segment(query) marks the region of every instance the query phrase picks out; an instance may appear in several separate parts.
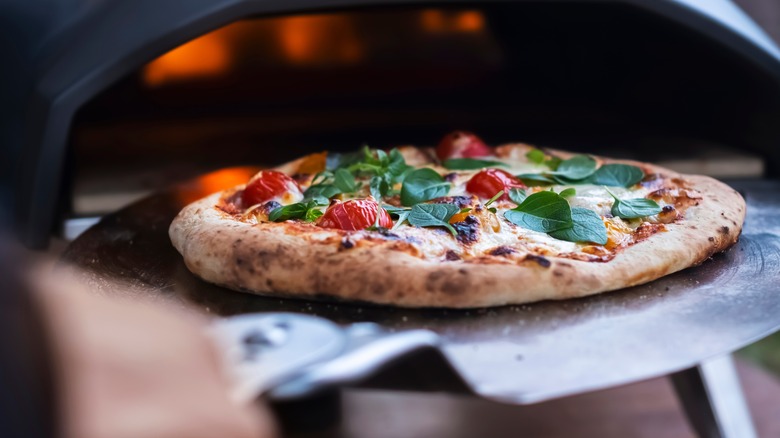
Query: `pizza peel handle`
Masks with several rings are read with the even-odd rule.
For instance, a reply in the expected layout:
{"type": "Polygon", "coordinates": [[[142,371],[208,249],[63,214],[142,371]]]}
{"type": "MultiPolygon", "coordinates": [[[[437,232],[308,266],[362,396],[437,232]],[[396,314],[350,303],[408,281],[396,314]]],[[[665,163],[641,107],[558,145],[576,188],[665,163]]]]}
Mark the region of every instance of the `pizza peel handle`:
{"type": "Polygon", "coordinates": [[[222,349],[228,370],[235,383],[233,395],[238,401],[250,401],[260,396],[266,396],[273,400],[290,400],[305,397],[321,390],[358,382],[368,378],[394,360],[424,349],[438,349],[440,342],[438,335],[427,330],[410,330],[397,333],[388,333],[371,323],[356,323],[343,328],[324,318],[292,313],[258,313],[222,319],[213,324],[211,333],[222,349]]]}

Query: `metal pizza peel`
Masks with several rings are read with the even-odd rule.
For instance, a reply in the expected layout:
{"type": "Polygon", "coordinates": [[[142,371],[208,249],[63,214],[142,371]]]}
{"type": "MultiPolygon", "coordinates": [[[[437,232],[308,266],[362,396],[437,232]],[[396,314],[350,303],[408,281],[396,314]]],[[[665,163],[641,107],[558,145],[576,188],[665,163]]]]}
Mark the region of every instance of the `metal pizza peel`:
{"type": "MultiPolygon", "coordinates": [[[[70,244],[62,256],[62,262],[82,268],[86,280],[98,288],[176,301],[221,318],[258,313],[283,313],[317,318],[337,337],[345,336],[339,350],[304,366],[329,363],[352,349],[349,331],[354,324],[372,323],[376,330],[368,337],[364,334],[360,346],[408,332],[420,335],[407,337],[410,343],[385,356],[378,354],[371,372],[344,374],[338,379],[331,378],[329,385],[366,383],[386,387],[404,386],[403,378],[372,380],[368,376],[396,358],[422,351],[433,352],[435,367],[451,375],[426,388],[417,380],[417,388],[462,392],[506,403],[527,404],[680,372],[731,352],[780,329],[780,215],[779,182],[770,180],[731,182],[748,200],[748,217],[738,245],[704,263],[644,285],[585,298],[471,310],[429,309],[408,309],[349,303],[259,296],[235,292],[202,281],[190,273],[168,239],[167,230],[172,219],[184,205],[254,174],[256,168],[235,168],[216,172],[151,196],[105,217],[70,244]]],[[[268,393],[279,384],[271,384],[258,391],[268,393]]],[[[236,343],[245,335],[233,334],[236,343]]]]}

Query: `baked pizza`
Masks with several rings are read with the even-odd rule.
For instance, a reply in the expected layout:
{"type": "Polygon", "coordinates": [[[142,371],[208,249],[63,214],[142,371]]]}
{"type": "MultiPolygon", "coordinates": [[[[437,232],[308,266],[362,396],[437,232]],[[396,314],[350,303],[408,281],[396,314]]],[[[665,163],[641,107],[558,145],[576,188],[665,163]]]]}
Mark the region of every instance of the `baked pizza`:
{"type": "Polygon", "coordinates": [[[187,268],[205,281],[243,292],[303,298],[326,298],[400,306],[470,308],[572,298],[638,285],[700,263],[737,242],[745,216],[745,201],[736,191],[711,177],[681,174],[647,163],[614,159],[517,144],[490,147],[473,134],[458,132],[446,136],[436,148],[400,147],[388,150],[366,148],[349,154],[315,153],[273,169],[260,171],[245,184],[208,196],[185,207],[172,222],[169,232],[173,245],[182,255],[187,268]]]}

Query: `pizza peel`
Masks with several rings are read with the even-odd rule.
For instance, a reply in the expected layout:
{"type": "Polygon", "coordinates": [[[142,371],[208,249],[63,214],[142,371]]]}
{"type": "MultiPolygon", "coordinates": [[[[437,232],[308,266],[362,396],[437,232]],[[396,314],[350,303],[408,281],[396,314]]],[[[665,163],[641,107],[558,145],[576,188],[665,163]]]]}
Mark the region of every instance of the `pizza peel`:
{"type": "MultiPolygon", "coordinates": [[[[420,328],[437,334],[439,342],[425,344],[437,353],[424,361],[434,375],[451,377],[437,379],[437,389],[465,392],[507,403],[524,404],[619,385],[676,372],[749,344],[780,329],[780,215],[779,182],[767,180],[735,182],[731,185],[742,192],[748,203],[748,217],[738,245],[700,265],[641,286],[579,299],[471,310],[413,309],[256,296],[232,291],[203,282],[188,271],[177,251],[171,246],[167,232],[171,220],[183,206],[206,195],[245,181],[258,170],[249,167],[220,170],[148,197],[105,217],[71,243],[62,254],[62,262],[80,267],[87,281],[107,293],[122,293],[141,297],[174,301],[220,317],[259,312],[289,312],[326,318],[344,328],[354,323],[371,322],[386,337],[420,328]]],[[[373,383],[386,387],[418,387],[397,376],[373,383]]]]}

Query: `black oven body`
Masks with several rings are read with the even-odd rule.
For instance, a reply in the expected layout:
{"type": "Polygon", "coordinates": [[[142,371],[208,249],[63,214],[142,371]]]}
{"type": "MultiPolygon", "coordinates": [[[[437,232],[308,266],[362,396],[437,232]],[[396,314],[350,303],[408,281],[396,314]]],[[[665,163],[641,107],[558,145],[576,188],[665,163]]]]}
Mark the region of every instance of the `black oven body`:
{"type": "MultiPolygon", "coordinates": [[[[685,0],[434,2],[382,0],[103,0],[31,1],[13,0],[2,5],[3,55],[9,63],[4,73],[1,140],[9,154],[0,167],[5,187],[14,187],[4,204],[12,204],[20,237],[29,247],[45,248],[56,221],[68,207],[69,150],[73,123],[80,110],[103,91],[163,53],[205,33],[243,18],[336,11],[381,11],[430,7],[479,9],[507,55],[498,81],[482,83],[480,90],[436,95],[422,92],[380,102],[379,106],[401,108],[466,104],[496,112],[515,111],[515,121],[490,124],[489,120],[466,126],[450,126],[446,121],[401,128],[387,141],[414,141],[426,131],[459,128],[486,130],[496,141],[525,140],[574,148],[607,141],[613,129],[639,137],[660,132],[727,143],[763,156],[770,176],[776,176],[780,168],[780,53],[775,45],[741,10],[728,0],[697,1],[685,0]]],[[[353,106],[359,110],[369,103],[356,97],[353,106]]],[[[353,129],[346,120],[342,132],[353,129]]]]}

